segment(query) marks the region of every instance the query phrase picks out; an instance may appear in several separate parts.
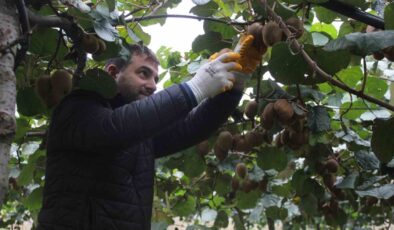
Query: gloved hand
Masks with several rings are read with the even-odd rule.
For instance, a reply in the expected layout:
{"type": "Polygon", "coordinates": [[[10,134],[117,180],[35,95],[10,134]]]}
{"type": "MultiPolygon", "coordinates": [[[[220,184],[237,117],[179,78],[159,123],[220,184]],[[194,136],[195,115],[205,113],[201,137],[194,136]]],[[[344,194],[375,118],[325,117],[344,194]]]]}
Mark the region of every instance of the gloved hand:
{"type": "MultiPolygon", "coordinates": [[[[235,48],[234,47],[234,52],[238,53],[240,54],[240,58],[237,62],[242,66],[242,68],[241,72],[248,74],[252,73],[260,63],[262,59],[262,55],[266,52],[266,47],[256,48],[258,47],[253,46],[253,42],[254,38],[253,35],[249,34],[242,34],[235,48]]],[[[211,54],[210,60],[215,60],[220,54],[220,52],[212,55],[211,54]]]]}
{"type": "Polygon", "coordinates": [[[257,48],[253,46],[253,42],[254,38],[253,35],[248,34],[244,34],[242,35],[241,35],[240,39],[237,45],[234,50],[234,52],[238,52],[241,56],[241,57],[238,61],[238,62],[242,67],[242,71],[240,72],[246,73],[248,74],[253,72],[260,63],[262,59],[262,55],[264,54],[266,50],[262,50],[257,48]]]}
{"type": "Polygon", "coordinates": [[[235,77],[233,71],[238,71],[242,70],[242,66],[236,62],[240,59],[240,55],[237,53],[231,52],[227,52],[220,55],[216,59],[205,64],[198,69],[196,75],[190,80],[186,82],[189,87],[193,93],[198,103],[207,97],[211,97],[215,96],[220,93],[224,92],[232,88],[235,81],[235,77]]]}

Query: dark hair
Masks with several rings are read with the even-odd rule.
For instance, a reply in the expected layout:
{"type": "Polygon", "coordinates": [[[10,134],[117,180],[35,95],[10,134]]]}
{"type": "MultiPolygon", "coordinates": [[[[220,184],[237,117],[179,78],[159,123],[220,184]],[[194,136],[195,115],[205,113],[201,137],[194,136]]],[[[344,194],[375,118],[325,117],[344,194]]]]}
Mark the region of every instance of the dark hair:
{"type": "Polygon", "coordinates": [[[159,65],[160,64],[158,59],[153,51],[148,48],[147,46],[138,44],[131,44],[126,47],[130,54],[129,54],[128,58],[117,57],[115,58],[111,58],[106,61],[105,67],[106,69],[108,65],[113,64],[120,70],[122,70],[128,66],[132,61],[132,59],[134,55],[138,55],[145,54],[149,60],[150,60],[159,65]]]}

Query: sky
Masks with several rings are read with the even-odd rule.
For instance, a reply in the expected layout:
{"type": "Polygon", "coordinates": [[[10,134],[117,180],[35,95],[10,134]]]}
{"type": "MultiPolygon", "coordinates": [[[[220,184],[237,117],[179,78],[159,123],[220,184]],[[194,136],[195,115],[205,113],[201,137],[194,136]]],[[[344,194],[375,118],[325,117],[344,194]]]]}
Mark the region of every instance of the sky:
{"type": "MultiPolygon", "coordinates": [[[[203,34],[203,21],[199,21],[194,19],[172,18],[167,18],[165,24],[162,26],[158,24],[142,28],[146,32],[151,35],[151,42],[149,46],[152,50],[156,52],[162,45],[173,48],[174,51],[185,52],[191,50],[191,45],[193,41],[199,34],[203,34]]],[[[190,0],[183,0],[175,9],[170,9],[166,12],[169,14],[179,14],[194,15],[189,13],[190,9],[196,5],[190,0]]]]}

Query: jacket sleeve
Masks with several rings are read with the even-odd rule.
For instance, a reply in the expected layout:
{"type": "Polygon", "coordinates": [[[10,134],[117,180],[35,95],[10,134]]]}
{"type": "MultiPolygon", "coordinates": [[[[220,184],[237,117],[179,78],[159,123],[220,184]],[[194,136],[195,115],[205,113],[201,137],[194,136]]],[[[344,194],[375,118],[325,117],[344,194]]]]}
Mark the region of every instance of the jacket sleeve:
{"type": "Polygon", "coordinates": [[[96,95],[94,96],[71,96],[62,102],[54,112],[49,131],[48,145],[51,141],[53,147],[59,146],[63,149],[71,148],[87,152],[105,152],[109,149],[113,150],[119,147],[119,149],[130,146],[144,139],[151,137],[182,117],[184,117],[194,106],[189,94],[184,89],[181,85],[175,85],[159,92],[147,98],[130,103],[115,109],[111,108],[106,101],[96,95]]]}
{"type": "Polygon", "coordinates": [[[155,136],[153,140],[155,148],[155,157],[162,157],[189,147],[205,139],[220,127],[228,118],[238,105],[239,102],[242,96],[242,92],[237,90],[233,90],[228,92],[220,94],[214,98],[203,101],[199,106],[195,108],[183,119],[172,125],[159,134],[155,136]]]}

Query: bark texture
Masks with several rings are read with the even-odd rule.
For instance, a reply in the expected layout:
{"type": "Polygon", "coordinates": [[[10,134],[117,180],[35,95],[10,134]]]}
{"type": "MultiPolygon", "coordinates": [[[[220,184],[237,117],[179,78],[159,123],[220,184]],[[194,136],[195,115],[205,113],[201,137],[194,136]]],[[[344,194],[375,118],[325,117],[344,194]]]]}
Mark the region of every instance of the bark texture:
{"type": "Polygon", "coordinates": [[[17,12],[13,2],[14,1],[0,0],[0,49],[5,51],[0,54],[0,206],[3,204],[4,198],[8,188],[8,164],[10,149],[14,135],[16,131],[15,111],[16,105],[16,83],[15,74],[13,70],[14,64],[14,59],[16,51],[16,46],[6,50],[3,49],[20,37],[20,27],[17,12]]]}

